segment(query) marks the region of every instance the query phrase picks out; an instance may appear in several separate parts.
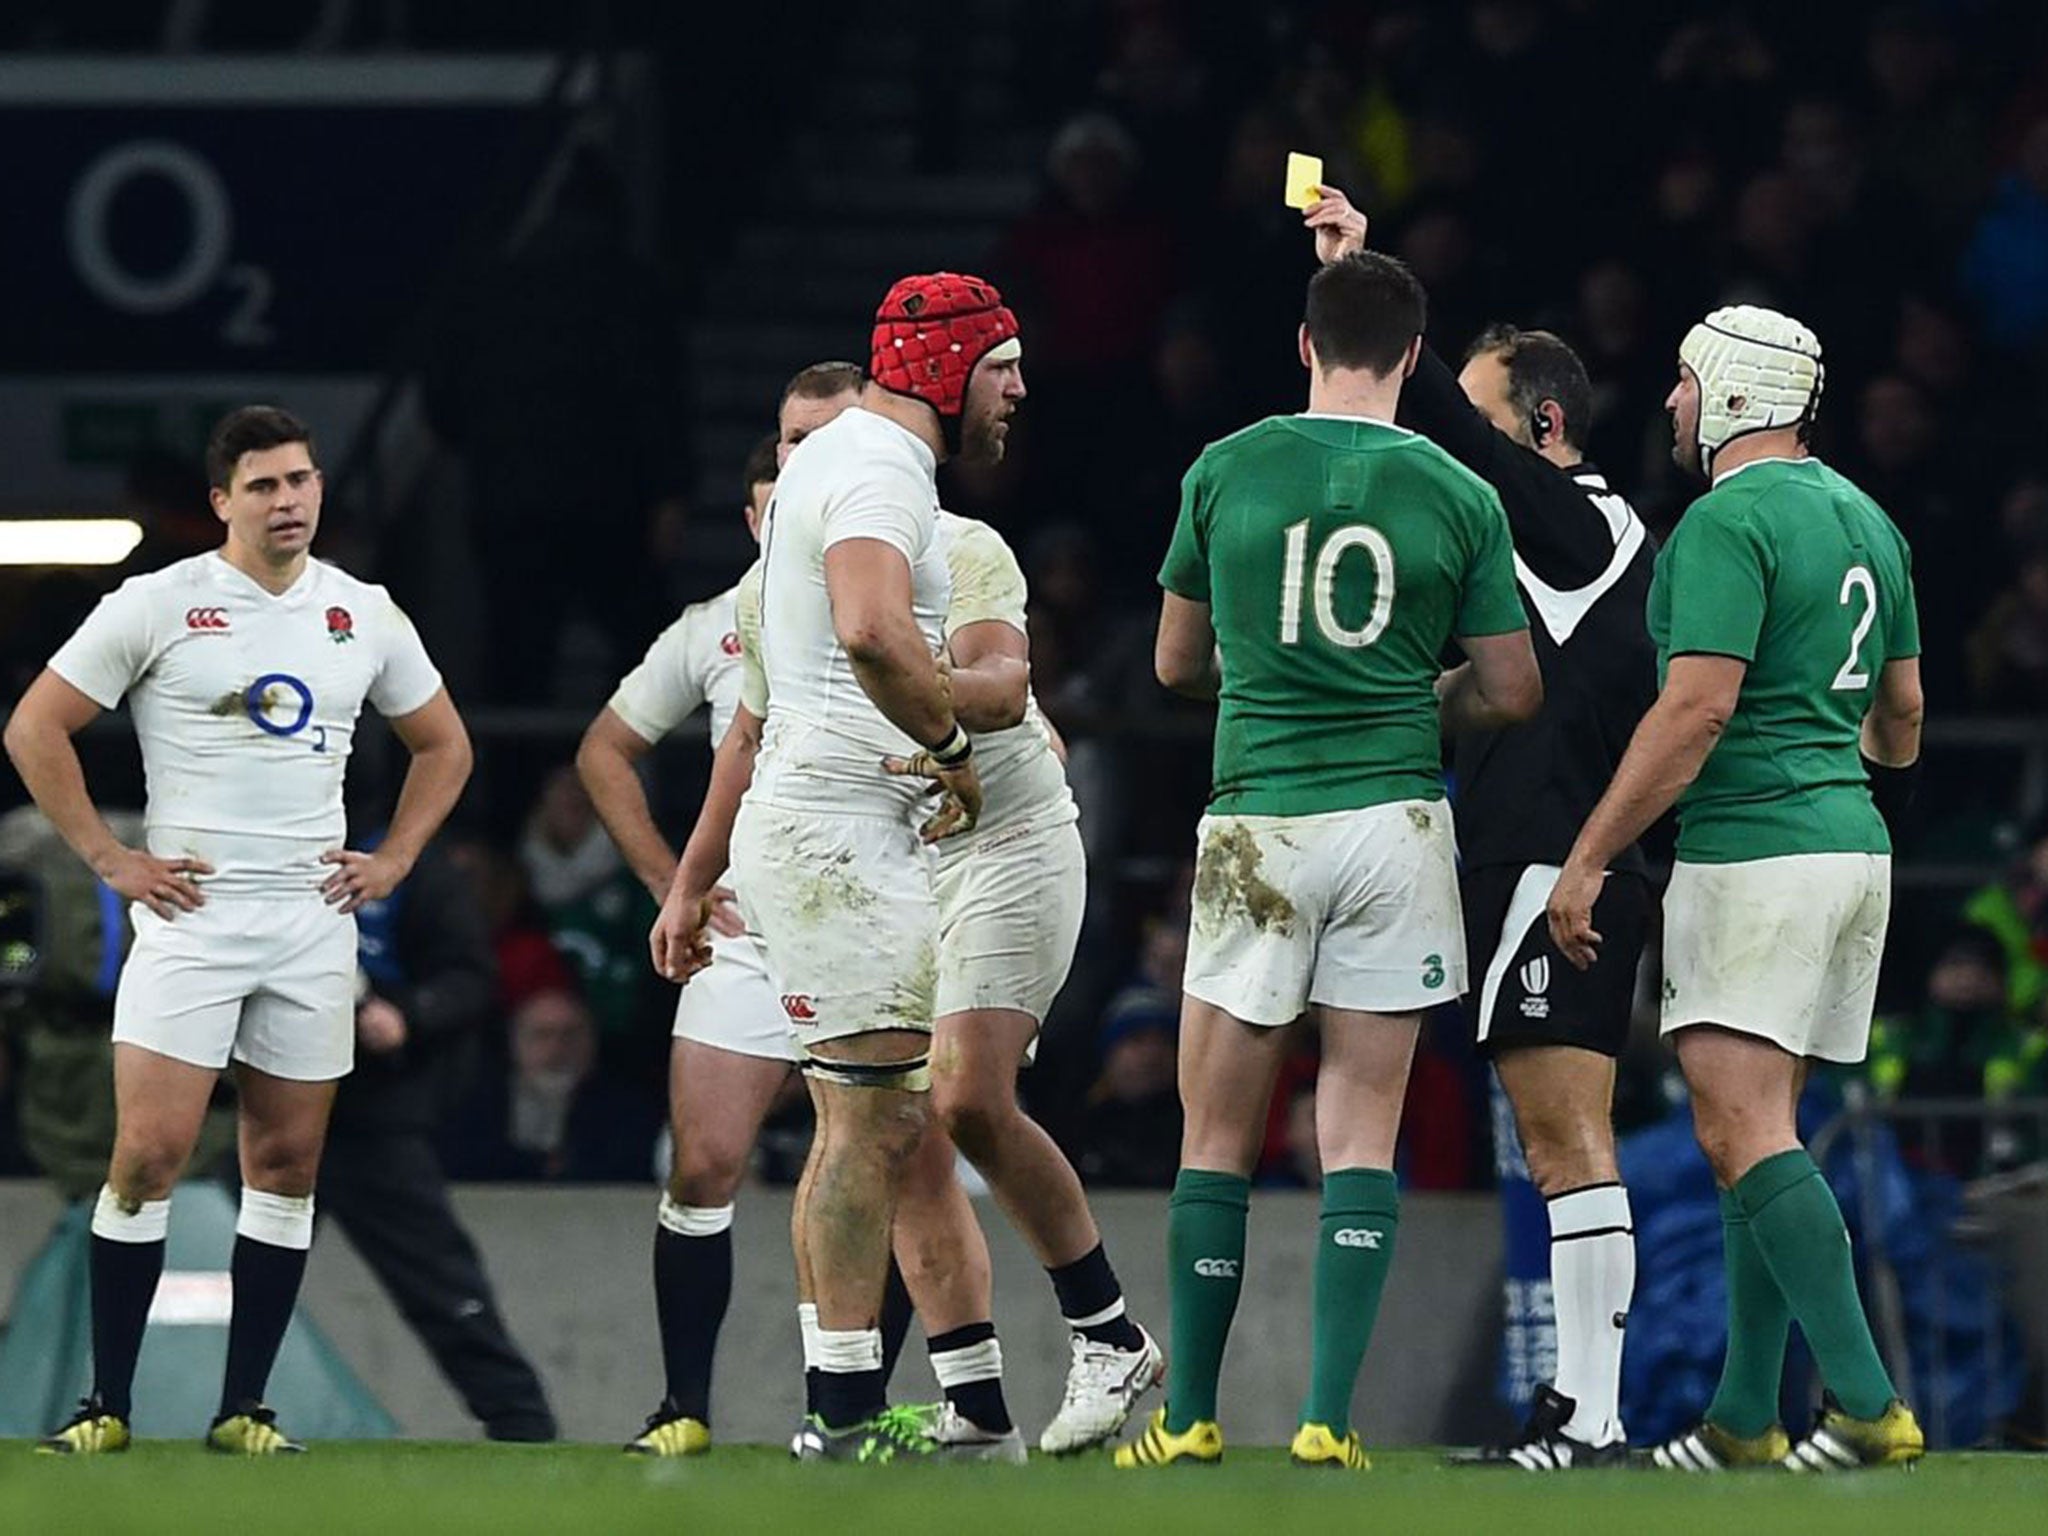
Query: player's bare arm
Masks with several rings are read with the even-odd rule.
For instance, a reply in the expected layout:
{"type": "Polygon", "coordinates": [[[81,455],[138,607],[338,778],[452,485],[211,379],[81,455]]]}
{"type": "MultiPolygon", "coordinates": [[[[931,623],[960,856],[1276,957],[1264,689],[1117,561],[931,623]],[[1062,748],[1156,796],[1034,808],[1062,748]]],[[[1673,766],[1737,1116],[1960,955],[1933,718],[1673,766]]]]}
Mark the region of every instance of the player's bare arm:
{"type": "Polygon", "coordinates": [[[321,887],[323,898],[346,914],[358,911],[365,903],[387,898],[410,872],[420,853],[456,805],[473,765],[473,752],[466,729],[445,687],[417,709],[389,720],[393,730],[410,754],[410,763],[387,835],[372,853],[338,848],[322,855],[322,862],[338,866],[321,887]]]}
{"type": "Polygon", "coordinates": [[[1702,769],[1735,710],[1748,664],[1733,657],[1692,654],[1672,658],[1664,688],[1634,734],[1613,781],[1581,831],[1548,902],[1547,915],[1554,941],[1577,968],[1586,969],[1594,960],[1600,936],[1592,927],[1592,914],[1608,864],[1673,806],[1702,769]]]}
{"type": "Polygon", "coordinates": [[[29,687],[9,718],[4,737],[7,753],[34,800],[69,845],[103,882],[127,900],[141,903],[165,920],[204,904],[205,898],[193,876],[214,873],[211,865],[194,858],[164,859],[123,844],[107,825],[89,795],[73,737],[101,713],[99,704],[54,672],[45,669],[29,687]]]}
{"type": "Polygon", "coordinates": [[[1889,660],[1880,674],[1877,691],[1861,728],[1861,750],[1864,757],[1886,768],[1905,769],[1919,762],[1924,705],[1918,657],[1889,660]]]}
{"type": "Polygon", "coordinates": [[[1463,637],[1458,641],[1468,658],[1467,663],[1444,674],[1438,686],[1440,720],[1447,735],[1479,730],[1495,730],[1532,719],[1541,709],[1544,695],[1542,679],[1527,629],[1496,635],[1463,637]]]}
{"type": "Polygon", "coordinates": [[[989,620],[964,626],[949,637],[947,648],[952,706],[959,723],[972,732],[992,732],[1012,728],[1024,720],[1030,681],[1028,638],[1008,622],[989,620]]]}
{"type": "Polygon", "coordinates": [[[579,745],[575,760],[576,771],[602,824],[638,879],[658,903],[666,899],[676,869],[677,855],[655,822],[636,766],[653,748],[608,705],[593,718],[579,745]]]}
{"type": "MultiPolygon", "coordinates": [[[[929,650],[913,616],[910,564],[897,549],[879,539],[854,538],[831,545],[824,553],[824,573],[835,633],[862,688],[890,723],[931,750],[949,743],[959,728],[947,681],[929,650]]],[[[971,756],[949,767],[932,761],[930,774],[944,787],[945,801],[921,831],[927,842],[971,830],[980,815],[983,794],[971,756]]]]}
{"type": "Polygon", "coordinates": [[[1155,673],[1160,683],[1171,691],[1197,700],[1214,700],[1221,687],[1221,667],[1209,605],[1165,591],[1155,645],[1155,673]]]}
{"type": "Polygon", "coordinates": [[[729,864],[731,832],[761,747],[763,721],[742,703],[714,754],[711,778],[698,817],[665,892],[661,910],[650,932],[650,954],[656,973],[679,984],[711,962],[707,929],[733,937],[744,929],[731,905],[732,893],[716,881],[729,864]]]}

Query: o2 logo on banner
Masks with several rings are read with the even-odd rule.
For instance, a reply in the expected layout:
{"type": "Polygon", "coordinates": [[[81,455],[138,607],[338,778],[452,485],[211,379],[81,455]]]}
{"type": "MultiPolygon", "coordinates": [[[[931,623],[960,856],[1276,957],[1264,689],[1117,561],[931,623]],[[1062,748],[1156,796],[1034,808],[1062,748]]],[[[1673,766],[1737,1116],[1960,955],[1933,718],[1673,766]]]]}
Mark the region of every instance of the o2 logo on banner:
{"type": "Polygon", "coordinates": [[[110,308],[133,316],[157,316],[183,310],[220,287],[236,297],[219,331],[219,339],[232,347],[253,348],[268,345],[275,336],[266,319],[275,285],[269,271],[261,265],[233,260],[233,211],[227,187],[214,166],[202,154],[168,139],[126,141],[106,149],[88,165],[71,192],[66,219],[66,240],[72,263],[89,290],[110,308]],[[163,181],[181,199],[191,228],[185,249],[167,271],[140,274],[125,263],[110,238],[113,203],[131,184],[147,179],[163,181]]]}

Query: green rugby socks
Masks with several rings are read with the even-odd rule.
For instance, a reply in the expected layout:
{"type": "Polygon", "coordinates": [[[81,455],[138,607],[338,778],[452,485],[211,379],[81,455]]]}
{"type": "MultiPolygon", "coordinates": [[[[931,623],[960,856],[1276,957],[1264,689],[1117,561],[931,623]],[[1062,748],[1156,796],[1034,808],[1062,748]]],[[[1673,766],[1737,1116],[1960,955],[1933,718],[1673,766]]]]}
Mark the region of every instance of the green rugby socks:
{"type": "Polygon", "coordinates": [[[1314,1270],[1313,1353],[1310,1388],[1303,1410],[1303,1422],[1323,1425],[1340,1438],[1348,1432],[1350,1405],[1359,1368],[1369,1343],[1394,1250],[1399,1208],[1398,1183],[1389,1169],[1350,1168],[1325,1175],[1314,1270]]]}
{"type": "Polygon", "coordinates": [[[1183,1433],[1199,1420],[1215,1420],[1217,1389],[1223,1355],[1241,1290],[1250,1184],[1244,1176],[1184,1168],[1176,1179],[1169,1207],[1168,1240],[1172,1348],[1166,1424],[1170,1432],[1183,1433]]]}
{"type": "Polygon", "coordinates": [[[1753,1439],[1778,1421],[1780,1393],[1791,1312],[1753,1236],[1747,1214],[1733,1191],[1720,1192],[1727,1291],[1728,1341],[1722,1376],[1704,1417],[1720,1428],[1743,1439],[1753,1439]]]}

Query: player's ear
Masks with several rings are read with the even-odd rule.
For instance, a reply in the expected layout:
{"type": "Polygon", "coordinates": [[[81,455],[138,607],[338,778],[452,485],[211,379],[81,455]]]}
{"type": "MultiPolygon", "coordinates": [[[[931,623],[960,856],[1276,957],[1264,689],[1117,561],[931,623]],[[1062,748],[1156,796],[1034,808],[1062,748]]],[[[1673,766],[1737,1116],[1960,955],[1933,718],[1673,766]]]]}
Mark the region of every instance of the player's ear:
{"type": "Polygon", "coordinates": [[[210,487],[209,492],[209,501],[217,517],[224,523],[228,521],[228,511],[229,497],[227,491],[219,487],[210,487]]]}
{"type": "Polygon", "coordinates": [[[1418,365],[1424,338],[1419,331],[1411,341],[1403,357],[1401,376],[1404,382],[1412,376],[1418,365]]]}
{"type": "Polygon", "coordinates": [[[1316,360],[1307,325],[1304,321],[1298,328],[1298,352],[1301,364],[1312,372],[1316,370],[1316,360]]]}

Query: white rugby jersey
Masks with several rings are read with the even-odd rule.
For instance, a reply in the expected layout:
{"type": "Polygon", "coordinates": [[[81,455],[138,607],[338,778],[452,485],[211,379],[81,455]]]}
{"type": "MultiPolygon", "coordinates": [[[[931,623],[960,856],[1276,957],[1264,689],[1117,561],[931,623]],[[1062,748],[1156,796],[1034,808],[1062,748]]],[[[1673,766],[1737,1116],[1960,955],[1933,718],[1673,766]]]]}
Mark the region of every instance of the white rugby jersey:
{"type": "Polygon", "coordinates": [[[341,845],[346,828],[342,786],[356,721],[365,702],[389,718],[427,705],[443,685],[412,624],[385,590],[314,558],[291,588],[275,596],[213,551],[128,580],[106,597],[49,662],[51,669],[105,709],[128,700],[145,767],[147,846],[160,857],[199,857],[215,867],[206,887],[218,895],[305,894],[332,873],[318,855],[341,845]]]}
{"type": "MultiPolygon", "coordinates": [[[[942,840],[937,846],[942,862],[963,857],[992,838],[1067,824],[1078,819],[1078,811],[1034,694],[1027,693],[1025,718],[1007,730],[974,734],[975,760],[984,791],[985,815],[970,834],[942,840]]],[[[946,624],[948,636],[975,623],[996,621],[1027,633],[1027,584],[1019,562],[999,533],[988,524],[941,510],[938,524],[952,585],[946,624]]]]}
{"type": "MultiPolygon", "coordinates": [[[[974,734],[975,759],[985,794],[985,815],[972,833],[943,840],[937,846],[942,862],[969,853],[992,836],[1070,824],[1079,814],[1034,695],[1027,693],[1026,716],[1017,726],[998,732],[974,734]]],[[[1001,535],[989,525],[940,510],[937,524],[952,586],[946,628],[948,635],[975,623],[997,621],[1026,632],[1027,585],[1021,568],[1001,535]]],[[[758,664],[760,567],[757,561],[738,584],[735,623],[742,645],[742,701],[755,715],[772,720],[768,689],[758,664]]]]}
{"type": "Polygon", "coordinates": [[[880,757],[907,754],[918,747],[888,721],[864,691],[836,634],[824,571],[825,550],[848,539],[878,539],[901,552],[911,567],[913,616],[934,653],[941,643],[950,585],[936,530],[935,456],[911,432],[879,414],[855,406],[804,439],[781,471],[764,523],[761,643],[763,668],[773,705],[752,786],[765,802],[797,808],[908,815],[918,801],[917,787],[881,774],[880,757]]]}
{"type": "Polygon", "coordinates": [[[740,699],[741,642],[736,627],[736,587],[685,608],[679,617],[657,636],[638,665],[621,680],[608,705],[634,733],[650,744],[657,743],[707,703],[711,713],[711,740],[714,747],[724,738],[740,699]]]}

